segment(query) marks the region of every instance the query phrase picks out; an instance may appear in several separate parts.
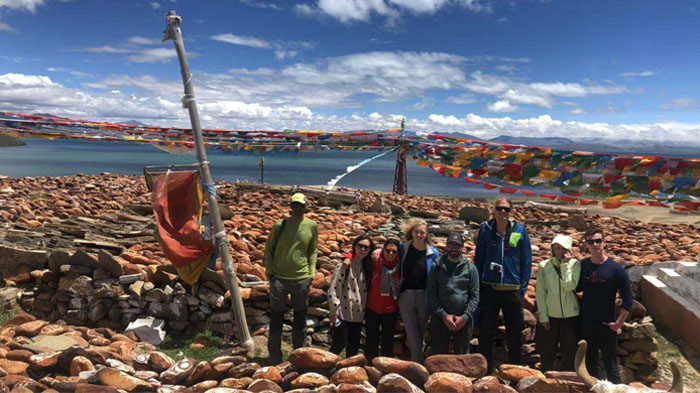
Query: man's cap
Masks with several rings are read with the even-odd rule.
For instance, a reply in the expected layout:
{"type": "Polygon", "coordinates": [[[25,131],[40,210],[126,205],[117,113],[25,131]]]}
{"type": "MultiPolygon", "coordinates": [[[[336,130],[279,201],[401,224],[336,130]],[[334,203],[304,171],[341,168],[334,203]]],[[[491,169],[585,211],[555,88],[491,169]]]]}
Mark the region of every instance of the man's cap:
{"type": "Polygon", "coordinates": [[[450,233],[448,236],[446,243],[447,244],[453,243],[457,244],[462,245],[464,241],[462,235],[459,233],[450,233]]]}
{"type": "Polygon", "coordinates": [[[300,193],[295,193],[291,198],[291,203],[299,203],[303,205],[306,205],[306,198],[304,194],[300,193]]]}
{"type": "Polygon", "coordinates": [[[571,251],[573,243],[573,241],[571,237],[563,235],[556,235],[552,242],[552,245],[557,244],[558,244],[567,250],[571,251]]]}

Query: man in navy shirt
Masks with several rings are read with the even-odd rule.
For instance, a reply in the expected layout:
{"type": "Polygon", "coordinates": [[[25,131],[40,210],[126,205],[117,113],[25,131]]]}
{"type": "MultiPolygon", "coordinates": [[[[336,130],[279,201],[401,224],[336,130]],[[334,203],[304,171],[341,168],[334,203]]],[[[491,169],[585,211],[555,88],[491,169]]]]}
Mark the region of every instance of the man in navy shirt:
{"type": "Polygon", "coordinates": [[[587,341],[586,366],[592,376],[602,380],[598,359],[600,350],[608,380],[616,384],[621,383],[616,357],[618,340],[617,336],[622,327],[632,305],[632,296],[629,278],[624,268],[605,253],[605,241],[603,231],[599,228],[593,227],[586,232],[584,238],[591,256],[581,261],[581,275],[576,291],[583,291],[580,317],[582,338],[587,341]],[[615,317],[615,305],[616,295],[618,290],[623,301],[619,316],[615,317]]]}

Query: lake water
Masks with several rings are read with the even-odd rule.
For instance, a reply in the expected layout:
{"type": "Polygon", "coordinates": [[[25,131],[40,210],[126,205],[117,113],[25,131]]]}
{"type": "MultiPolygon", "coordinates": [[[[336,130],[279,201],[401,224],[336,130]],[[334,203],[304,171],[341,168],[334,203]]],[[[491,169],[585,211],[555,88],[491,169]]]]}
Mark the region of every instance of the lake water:
{"type": "MultiPolygon", "coordinates": [[[[152,146],[123,143],[64,140],[25,139],[26,146],[0,148],[0,175],[15,177],[62,176],[81,173],[97,175],[103,172],[123,174],[143,174],[143,166],[196,163],[196,156],[170,154],[152,146]]],[[[337,176],[345,172],[347,167],[378,154],[377,152],[351,152],[332,151],[324,152],[275,153],[265,156],[265,183],[290,185],[324,185],[337,176]]],[[[413,160],[408,160],[407,165],[409,193],[419,195],[448,195],[462,197],[496,196],[498,192],[467,183],[462,179],[443,177],[429,169],[418,167],[413,160]]],[[[361,167],[343,178],[336,186],[341,186],[382,191],[392,191],[396,153],[390,153],[361,167]]],[[[245,153],[226,154],[209,150],[208,155],[214,180],[235,181],[240,180],[257,181],[259,156],[245,153]]]]}

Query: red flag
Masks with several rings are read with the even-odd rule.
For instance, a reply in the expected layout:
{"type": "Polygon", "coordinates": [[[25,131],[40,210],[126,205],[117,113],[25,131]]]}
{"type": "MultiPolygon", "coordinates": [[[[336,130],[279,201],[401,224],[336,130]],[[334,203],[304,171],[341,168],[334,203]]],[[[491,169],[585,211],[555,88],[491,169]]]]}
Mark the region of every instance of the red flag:
{"type": "Polygon", "coordinates": [[[521,189],[520,192],[525,195],[528,196],[534,196],[538,194],[535,192],[525,190],[521,189]]]}
{"type": "Polygon", "coordinates": [[[488,183],[482,182],[482,186],[486,189],[490,189],[489,190],[493,189],[498,188],[498,187],[499,186],[488,183]]]}
{"type": "Polygon", "coordinates": [[[598,204],[598,201],[589,199],[585,199],[581,198],[583,199],[579,199],[579,203],[582,205],[593,205],[598,204]]]}
{"type": "Polygon", "coordinates": [[[551,200],[555,200],[557,197],[556,195],[548,194],[540,194],[541,197],[547,198],[551,200]]]}
{"type": "Polygon", "coordinates": [[[518,191],[516,190],[518,189],[512,188],[504,187],[500,187],[500,193],[507,194],[513,194],[518,191]]]}

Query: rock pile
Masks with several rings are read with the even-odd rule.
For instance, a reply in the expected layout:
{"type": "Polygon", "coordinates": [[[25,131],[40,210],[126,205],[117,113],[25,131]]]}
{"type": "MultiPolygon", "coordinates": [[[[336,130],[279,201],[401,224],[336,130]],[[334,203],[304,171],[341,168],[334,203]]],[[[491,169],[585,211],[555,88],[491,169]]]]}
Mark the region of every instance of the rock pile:
{"type": "Polygon", "coordinates": [[[223,352],[210,362],[187,358],[174,359],[147,343],[140,342],[134,333],[119,334],[107,327],[91,328],[73,326],[62,323],[51,324],[24,313],[8,321],[0,329],[0,392],[32,393],[37,392],[113,393],[124,392],[195,393],[259,393],[263,392],[326,393],[420,393],[552,392],[583,392],[581,381],[572,372],[545,376],[534,370],[520,366],[502,365],[497,377],[486,376],[486,360],[480,355],[441,355],[437,362],[430,356],[425,365],[388,358],[376,358],[370,366],[362,354],[342,360],[336,355],[317,348],[303,348],[293,351],[286,363],[264,367],[232,352],[223,352]]]}
{"type": "MultiPolygon", "coordinates": [[[[163,321],[167,330],[208,329],[227,335],[232,333],[229,295],[224,283],[219,262],[215,270],[206,272],[197,286],[190,286],[182,282],[154,239],[150,196],[141,177],[104,174],[100,176],[76,176],[52,178],[0,178],[0,275],[16,288],[0,290],[7,306],[13,302],[43,319],[53,322],[61,320],[86,327],[119,330],[138,318],[149,316],[163,321]]],[[[330,328],[326,295],[332,273],[356,235],[368,231],[379,245],[388,237],[400,236],[400,221],[412,216],[426,218],[438,249],[444,248],[444,236],[453,230],[468,234],[467,250],[471,258],[474,250],[473,236],[480,222],[489,215],[482,201],[461,202],[456,199],[387,195],[362,190],[353,205],[324,198],[313,198],[309,216],[319,224],[318,265],[310,293],[311,301],[307,325],[313,345],[330,345],[330,328]]],[[[537,263],[550,256],[549,243],[556,233],[567,233],[575,239],[574,256],[581,256],[582,230],[594,223],[605,229],[611,254],[629,265],[640,265],[668,259],[695,259],[700,250],[700,230],[690,225],[645,224],[614,218],[550,212],[541,209],[516,206],[514,218],[526,224],[532,242],[533,272],[525,300],[524,361],[533,366],[539,361],[533,341],[536,327],[534,286],[537,274],[537,263]]],[[[286,214],[288,195],[272,188],[249,191],[230,183],[217,183],[217,191],[248,322],[253,334],[265,334],[268,322],[268,282],[262,259],[267,235],[274,222],[286,214]]],[[[653,333],[640,337],[649,319],[643,313],[636,313],[623,332],[621,350],[622,362],[631,378],[647,381],[653,378],[653,333]]],[[[505,333],[502,325],[497,335],[496,360],[507,360],[503,345],[505,333]]],[[[395,354],[406,354],[402,325],[398,323],[395,354]]],[[[285,328],[285,335],[292,319],[291,313],[285,328]]]]}

